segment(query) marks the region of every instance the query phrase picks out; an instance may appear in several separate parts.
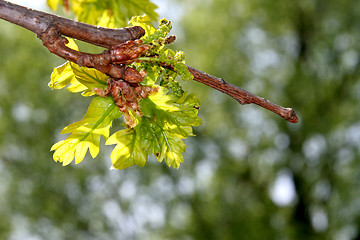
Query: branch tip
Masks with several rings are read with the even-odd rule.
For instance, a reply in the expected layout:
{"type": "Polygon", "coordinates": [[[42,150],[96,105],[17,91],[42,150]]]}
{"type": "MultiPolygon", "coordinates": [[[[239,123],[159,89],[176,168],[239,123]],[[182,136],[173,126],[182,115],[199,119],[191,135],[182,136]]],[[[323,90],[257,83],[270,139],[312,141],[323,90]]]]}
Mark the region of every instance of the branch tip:
{"type": "Polygon", "coordinates": [[[290,122],[292,123],[296,123],[298,122],[298,118],[296,112],[291,108],[287,108],[289,112],[289,116],[286,118],[285,119],[290,122]]]}

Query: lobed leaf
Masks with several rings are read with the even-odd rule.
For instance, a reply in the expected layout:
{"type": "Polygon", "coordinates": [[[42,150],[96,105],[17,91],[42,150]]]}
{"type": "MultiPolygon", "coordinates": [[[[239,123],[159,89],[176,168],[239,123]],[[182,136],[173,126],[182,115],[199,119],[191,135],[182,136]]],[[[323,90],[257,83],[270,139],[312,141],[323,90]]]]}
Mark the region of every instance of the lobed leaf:
{"type": "Polygon", "coordinates": [[[185,126],[198,126],[202,123],[201,119],[197,116],[199,104],[199,102],[195,95],[188,95],[185,91],[181,97],[179,97],[174,94],[166,94],[166,89],[161,87],[158,92],[149,96],[149,98],[145,99],[141,102],[141,107],[142,113],[146,116],[150,118],[155,115],[157,120],[164,126],[173,126],[173,129],[177,127],[181,128],[185,126]]]}
{"type": "Polygon", "coordinates": [[[60,141],[52,146],[51,151],[55,150],[53,157],[55,161],[62,162],[64,166],[70,164],[75,157],[75,164],[80,163],[86,155],[87,150],[89,150],[92,157],[94,158],[98,155],[99,151],[100,136],[103,136],[106,140],[109,136],[109,131],[113,120],[121,116],[121,112],[120,112],[111,98],[105,98],[97,97],[92,100],[87,112],[82,120],[74,123],[64,128],[61,132],[62,134],[71,133],[71,135],[65,140],[60,141]]]}
{"type": "Polygon", "coordinates": [[[142,27],[145,31],[145,35],[140,39],[146,44],[151,43],[153,51],[157,51],[163,48],[165,44],[165,37],[168,35],[172,28],[171,22],[166,19],[161,19],[159,22],[159,26],[157,30],[153,25],[152,26],[151,20],[148,15],[144,15],[140,16],[133,16],[129,22],[130,26],[138,26],[142,27]]]}
{"type": "MultiPolygon", "coordinates": [[[[81,84],[76,81],[76,80],[71,67],[70,62],[67,62],[55,68],[54,69],[51,75],[51,79],[48,85],[50,88],[55,89],[61,89],[67,86],[68,85],[73,85],[73,84],[77,85],[81,84]]],[[[85,90],[84,86],[81,91],[85,90]]]]}
{"type": "Polygon", "coordinates": [[[70,63],[74,75],[77,81],[85,86],[86,86],[88,92],[92,92],[93,88],[102,88],[107,87],[107,80],[109,77],[103,73],[93,68],[80,67],[80,66],[74,63],[70,63]]]}
{"type": "Polygon", "coordinates": [[[143,146],[141,144],[141,140],[140,136],[135,129],[124,129],[117,132],[111,136],[106,142],[107,145],[117,144],[116,145],[110,156],[114,168],[119,170],[127,168],[131,166],[136,165],[143,167],[146,163],[147,159],[147,155],[144,150],[143,146]]]}
{"type": "Polygon", "coordinates": [[[166,138],[165,144],[162,149],[161,155],[157,156],[158,161],[161,162],[164,158],[167,165],[167,166],[175,168],[179,168],[181,163],[185,160],[182,154],[186,150],[186,146],[182,140],[178,137],[169,133],[165,134],[166,138]]]}
{"type": "MultiPolygon", "coordinates": [[[[94,95],[93,88],[105,88],[107,85],[107,81],[108,77],[104,74],[97,70],[92,68],[81,67],[74,63],[68,61],[58,67],[54,68],[54,69],[51,75],[51,79],[49,83],[49,87],[53,89],[61,89],[67,86],[67,88],[69,91],[74,93],[81,92],[83,96],[89,96],[94,95]]],[[[67,46],[78,51],[78,47],[73,39],[69,39],[67,46]]]]}
{"type": "MultiPolygon", "coordinates": [[[[147,151],[149,155],[154,154],[158,161],[161,162],[165,159],[167,166],[175,168],[179,168],[181,162],[185,161],[182,154],[186,149],[186,145],[183,143],[182,138],[165,128],[158,123],[157,123],[156,119],[144,118],[143,129],[139,131],[141,136],[141,140],[144,147],[147,151]]],[[[183,138],[185,138],[192,135],[192,128],[190,127],[189,135],[183,138]]],[[[141,129],[140,127],[135,129],[141,129]]]]}
{"type": "Polygon", "coordinates": [[[83,96],[90,96],[94,95],[93,88],[107,88],[107,81],[108,77],[106,75],[95,69],[83,67],[71,62],[67,62],[54,69],[51,75],[51,79],[49,83],[49,87],[53,89],[61,89],[67,86],[67,90],[71,92],[76,93],[81,92],[83,96]]]}
{"type": "Polygon", "coordinates": [[[166,90],[162,89],[154,94],[143,100],[141,105],[144,116],[157,123],[152,125],[152,132],[155,134],[160,146],[159,152],[154,152],[154,153],[160,163],[165,158],[166,165],[178,168],[183,160],[182,154],[186,149],[186,145],[181,140],[193,135],[192,127],[201,125],[202,121],[197,115],[199,103],[197,99],[194,95],[189,95],[185,92],[180,98],[173,94],[166,94],[166,90]]]}
{"type": "Polygon", "coordinates": [[[189,95],[185,92],[180,98],[174,94],[168,94],[165,88],[159,87],[158,91],[152,93],[148,98],[141,100],[141,111],[143,115],[140,117],[135,114],[128,114],[136,119],[136,123],[133,128],[122,130],[112,135],[106,142],[107,145],[116,144],[115,148],[111,155],[112,164],[115,169],[123,169],[135,165],[144,166],[147,160],[147,155],[154,155],[160,163],[164,160],[169,167],[178,168],[184,160],[182,153],[186,150],[186,145],[181,140],[193,135],[192,126],[197,126],[201,124],[201,120],[197,115],[198,101],[194,95],[189,95]]]}

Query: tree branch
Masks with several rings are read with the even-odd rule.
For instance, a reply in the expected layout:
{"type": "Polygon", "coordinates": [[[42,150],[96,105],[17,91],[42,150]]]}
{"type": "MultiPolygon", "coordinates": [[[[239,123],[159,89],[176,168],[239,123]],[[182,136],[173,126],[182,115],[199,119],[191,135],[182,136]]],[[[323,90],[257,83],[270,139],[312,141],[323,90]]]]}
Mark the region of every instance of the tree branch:
{"type": "Polygon", "coordinates": [[[194,80],[209,86],[228,95],[232,97],[236,100],[243,105],[252,103],[258,105],[275,113],[282,117],[288,121],[293,123],[297,123],[298,119],[295,111],[291,108],[285,108],[281,106],[275,104],[271,102],[266,99],[253,94],[232,84],[228,83],[222,79],[203,72],[188,65],[188,69],[193,76],[194,76],[194,80]]]}
{"type": "MultiPolygon", "coordinates": [[[[35,33],[42,40],[44,45],[52,52],[63,58],[83,66],[95,68],[114,78],[118,78],[124,74],[123,68],[117,65],[127,61],[118,61],[117,58],[120,54],[111,52],[113,48],[130,40],[135,40],[141,38],[145,32],[141,27],[134,27],[115,29],[103,28],[71,20],[47,13],[34,10],[4,1],[0,0],[0,18],[25,28],[35,33]],[[110,49],[101,54],[96,55],[79,52],[66,47],[66,41],[61,35],[67,36],[76,39],[110,49]],[[105,62],[95,62],[107,58],[105,62]]],[[[194,68],[187,66],[190,73],[194,76],[194,80],[218,90],[234,98],[241,104],[248,104],[253,103],[265,108],[277,114],[290,122],[295,123],[299,121],[293,109],[279,106],[261,97],[257,96],[242,89],[226,82],[221,78],[217,78],[194,68]]]]}
{"type": "Polygon", "coordinates": [[[0,18],[25,28],[33,32],[38,35],[43,32],[51,26],[55,26],[62,35],[66,36],[106,48],[123,43],[129,40],[133,40],[138,39],[146,33],[142,28],[137,26],[134,27],[115,29],[104,28],[75,21],[47,13],[31,9],[1,0],[0,3],[0,18]]]}
{"type": "Polygon", "coordinates": [[[132,62],[142,54],[146,53],[150,47],[147,45],[142,44],[142,40],[130,40],[119,45],[116,45],[108,50],[106,50],[99,54],[92,54],[79,51],[67,47],[68,40],[64,37],[61,34],[55,26],[51,25],[37,36],[42,40],[44,46],[48,48],[50,52],[55,54],[67,60],[78,64],[78,65],[90,68],[94,68],[111,77],[117,79],[124,79],[127,74],[128,82],[132,82],[137,80],[142,80],[142,77],[137,77],[133,74],[129,74],[129,68],[125,68],[124,64],[132,62]]]}

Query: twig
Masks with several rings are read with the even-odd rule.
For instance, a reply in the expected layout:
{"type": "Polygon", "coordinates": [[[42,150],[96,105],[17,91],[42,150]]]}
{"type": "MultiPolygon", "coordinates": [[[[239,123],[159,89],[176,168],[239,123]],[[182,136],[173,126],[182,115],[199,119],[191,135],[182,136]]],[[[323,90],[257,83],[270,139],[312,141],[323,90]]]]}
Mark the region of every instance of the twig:
{"type": "MultiPolygon", "coordinates": [[[[34,10],[4,1],[0,0],[0,18],[23,27],[35,33],[42,40],[44,45],[52,52],[63,58],[87,67],[93,67],[114,78],[118,78],[124,74],[122,67],[117,64],[122,63],[110,58],[115,56],[108,52],[116,46],[130,40],[135,40],[141,38],[145,32],[141,27],[133,27],[117,29],[102,28],[63,18],[58,16],[43,12],[34,10]],[[79,52],[66,47],[66,41],[61,35],[67,36],[73,38],[110,49],[108,51],[104,51],[103,55],[97,55],[79,52]]],[[[222,78],[215,77],[189,66],[188,67],[189,72],[194,76],[194,80],[218,90],[234,98],[241,104],[248,104],[253,103],[265,108],[277,114],[290,122],[294,123],[299,122],[296,114],[292,108],[285,108],[277,105],[261,97],[257,96],[229,83],[225,82],[222,78]]]]}
{"type": "Polygon", "coordinates": [[[188,65],[188,69],[193,76],[194,76],[194,80],[204,84],[222,92],[232,97],[236,100],[242,105],[249,104],[253,103],[269,110],[277,114],[282,117],[288,121],[293,123],[297,123],[298,119],[295,111],[291,108],[285,108],[281,106],[275,104],[271,102],[266,99],[253,94],[232,84],[228,83],[221,78],[216,77],[189,66],[188,65]]]}

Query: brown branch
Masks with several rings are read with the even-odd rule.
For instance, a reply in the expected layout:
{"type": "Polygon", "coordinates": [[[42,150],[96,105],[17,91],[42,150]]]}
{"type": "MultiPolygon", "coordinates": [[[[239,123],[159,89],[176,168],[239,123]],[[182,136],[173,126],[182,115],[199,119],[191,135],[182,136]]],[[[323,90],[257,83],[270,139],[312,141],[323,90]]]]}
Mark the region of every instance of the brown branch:
{"type": "Polygon", "coordinates": [[[123,43],[129,40],[133,40],[138,39],[144,35],[145,31],[140,27],[134,27],[115,29],[103,28],[75,21],[47,13],[31,9],[1,0],[0,3],[0,18],[25,28],[33,32],[38,35],[43,32],[51,26],[55,26],[62,35],[77,39],[86,42],[99,46],[109,48],[109,47],[123,43]]]}
{"type": "Polygon", "coordinates": [[[150,47],[147,45],[142,44],[142,40],[130,40],[124,43],[115,46],[99,54],[92,54],[74,50],[66,46],[68,40],[62,36],[55,26],[50,25],[46,30],[37,36],[42,40],[44,46],[48,48],[50,52],[55,54],[67,60],[78,64],[78,65],[90,68],[94,68],[111,77],[117,79],[125,79],[129,82],[133,83],[142,81],[143,77],[134,69],[124,66],[125,63],[132,62],[142,54],[146,53],[150,47]]]}
{"type": "Polygon", "coordinates": [[[253,103],[269,110],[277,114],[282,117],[288,121],[293,123],[297,123],[298,119],[295,111],[291,108],[285,108],[281,106],[275,104],[271,102],[266,99],[253,94],[232,84],[228,83],[221,78],[215,77],[192,67],[188,66],[188,69],[193,76],[194,76],[194,80],[204,84],[224,93],[232,97],[236,100],[242,105],[249,104],[253,103]]]}
{"type": "MultiPolygon", "coordinates": [[[[134,40],[138,39],[144,35],[144,30],[140,27],[134,27],[115,29],[102,28],[82,23],[39,11],[34,10],[0,0],[0,18],[23,27],[35,33],[42,40],[44,45],[53,53],[67,60],[77,63],[82,66],[92,67],[114,78],[121,78],[124,74],[124,68],[118,64],[126,62],[119,53],[116,47],[130,40],[134,40]],[[105,47],[109,49],[100,54],[89,54],[73,50],[65,46],[67,40],[61,35],[70,37],[99,46],[105,47]]],[[[188,66],[188,70],[194,76],[194,80],[218,90],[232,97],[242,104],[248,104],[253,103],[265,108],[277,114],[290,122],[295,123],[299,121],[293,109],[279,106],[261,97],[257,96],[242,89],[226,82],[221,78],[217,78],[194,68],[188,66]]]]}

